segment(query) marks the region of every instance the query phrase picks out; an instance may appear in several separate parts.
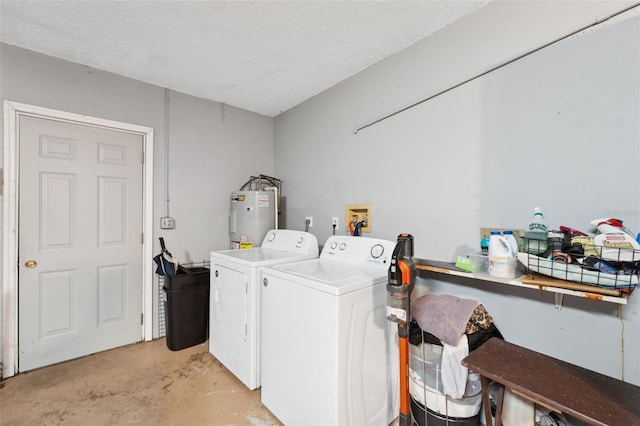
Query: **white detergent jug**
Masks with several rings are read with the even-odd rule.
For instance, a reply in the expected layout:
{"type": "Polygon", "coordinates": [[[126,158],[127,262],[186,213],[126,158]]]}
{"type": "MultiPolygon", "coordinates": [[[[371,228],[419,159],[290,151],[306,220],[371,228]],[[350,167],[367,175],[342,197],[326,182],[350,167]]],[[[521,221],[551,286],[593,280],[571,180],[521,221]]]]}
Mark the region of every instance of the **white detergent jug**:
{"type": "Polygon", "coordinates": [[[513,249],[508,240],[501,235],[499,231],[492,231],[489,240],[489,265],[488,270],[490,275],[497,278],[515,278],[515,273],[516,263],[514,259],[517,253],[514,253],[513,249]]]}
{"type": "Polygon", "coordinates": [[[511,247],[514,254],[514,257],[517,257],[517,253],[519,252],[519,246],[518,241],[515,236],[512,230],[505,230],[503,233],[504,238],[508,241],[511,247]]]}
{"type": "Polygon", "coordinates": [[[632,262],[640,261],[640,245],[633,237],[626,228],[622,227],[622,222],[616,219],[610,218],[601,220],[597,225],[599,233],[594,238],[594,243],[600,257],[609,261],[632,262]]]}

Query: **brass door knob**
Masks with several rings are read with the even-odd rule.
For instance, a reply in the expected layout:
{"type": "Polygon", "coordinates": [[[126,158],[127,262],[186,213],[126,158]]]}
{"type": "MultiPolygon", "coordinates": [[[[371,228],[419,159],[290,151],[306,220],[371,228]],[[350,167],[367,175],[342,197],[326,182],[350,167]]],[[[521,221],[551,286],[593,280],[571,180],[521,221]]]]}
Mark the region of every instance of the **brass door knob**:
{"type": "Polygon", "coordinates": [[[37,266],[37,264],[36,260],[32,259],[28,259],[30,260],[25,261],[24,266],[27,268],[33,268],[37,266]]]}

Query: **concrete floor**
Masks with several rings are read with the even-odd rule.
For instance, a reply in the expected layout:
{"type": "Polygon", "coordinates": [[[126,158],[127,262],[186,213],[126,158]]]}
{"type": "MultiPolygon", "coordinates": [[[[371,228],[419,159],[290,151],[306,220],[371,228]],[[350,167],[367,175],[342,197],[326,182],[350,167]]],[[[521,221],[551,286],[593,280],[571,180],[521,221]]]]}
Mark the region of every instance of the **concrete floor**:
{"type": "Polygon", "coordinates": [[[160,425],[242,425],[265,426],[282,424],[260,403],[260,390],[250,391],[208,352],[208,342],[178,351],[169,351],[164,338],[148,342],[134,344],[21,374],[0,382],[0,425],[116,425],[127,424],[160,425]]]}

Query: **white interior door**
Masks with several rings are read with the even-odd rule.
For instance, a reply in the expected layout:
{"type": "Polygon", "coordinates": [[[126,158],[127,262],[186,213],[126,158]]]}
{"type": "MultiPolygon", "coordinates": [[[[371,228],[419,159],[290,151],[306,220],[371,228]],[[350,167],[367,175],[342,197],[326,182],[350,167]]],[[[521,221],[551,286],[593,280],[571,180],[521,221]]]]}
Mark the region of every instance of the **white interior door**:
{"type": "Polygon", "coordinates": [[[142,235],[143,229],[143,170],[141,156],[144,148],[141,135],[115,130],[22,115],[19,120],[19,162],[18,313],[18,370],[24,371],[138,341],[142,338],[141,314],[143,307],[142,235]]]}

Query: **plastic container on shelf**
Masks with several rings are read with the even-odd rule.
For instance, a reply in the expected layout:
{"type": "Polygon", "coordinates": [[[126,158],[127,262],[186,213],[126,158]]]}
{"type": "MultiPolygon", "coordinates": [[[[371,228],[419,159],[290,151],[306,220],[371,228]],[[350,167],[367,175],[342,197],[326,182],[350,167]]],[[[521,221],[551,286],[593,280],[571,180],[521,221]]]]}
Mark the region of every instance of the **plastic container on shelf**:
{"type": "Polygon", "coordinates": [[[488,255],[484,254],[481,252],[474,252],[476,253],[471,253],[467,255],[471,263],[472,267],[472,273],[487,274],[488,272],[488,266],[489,262],[488,259],[488,255]]]}
{"type": "Polygon", "coordinates": [[[523,248],[524,252],[531,254],[538,255],[544,253],[547,249],[548,245],[547,241],[548,235],[548,231],[544,216],[540,208],[541,207],[535,207],[533,216],[525,232],[523,248]]]}
{"type": "Polygon", "coordinates": [[[563,243],[565,238],[565,234],[561,231],[557,230],[549,230],[547,236],[547,245],[551,250],[552,253],[558,252],[562,252],[563,243]]]}

